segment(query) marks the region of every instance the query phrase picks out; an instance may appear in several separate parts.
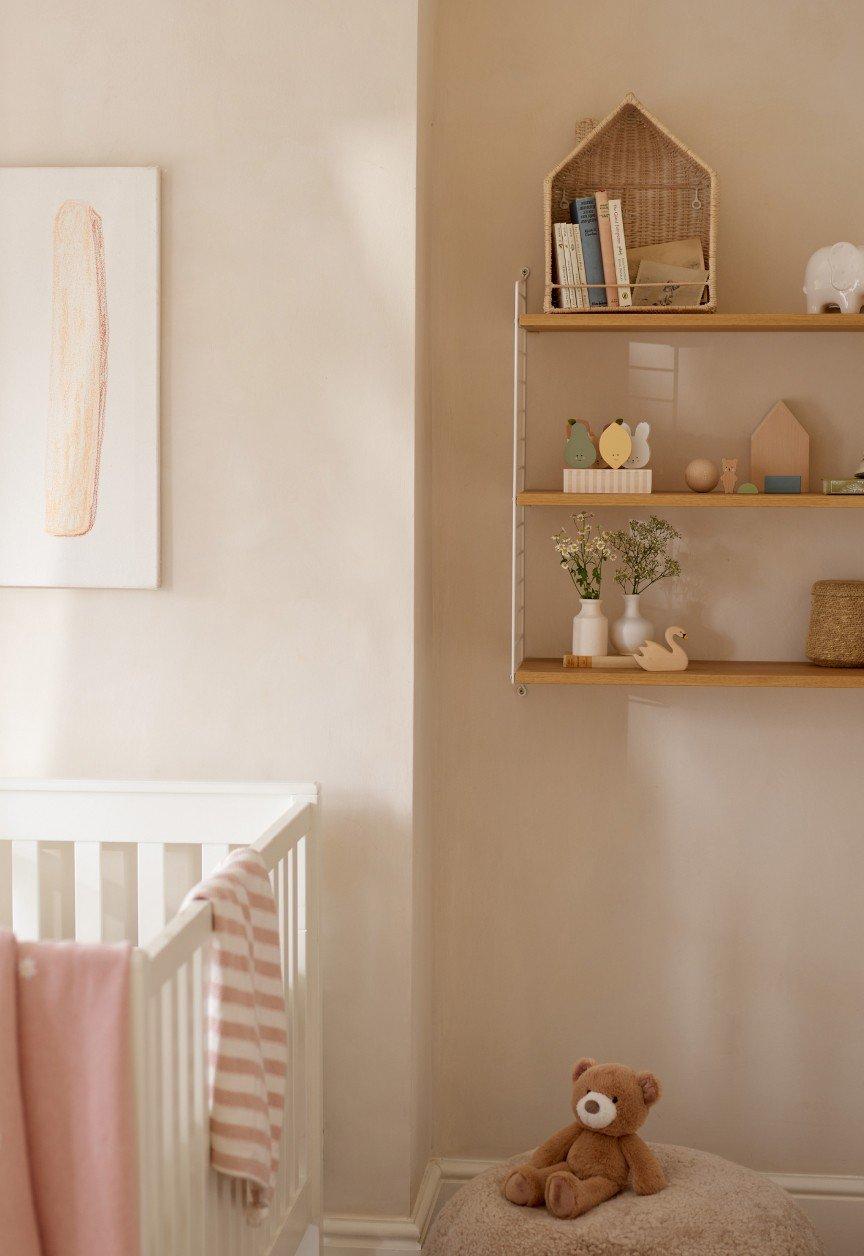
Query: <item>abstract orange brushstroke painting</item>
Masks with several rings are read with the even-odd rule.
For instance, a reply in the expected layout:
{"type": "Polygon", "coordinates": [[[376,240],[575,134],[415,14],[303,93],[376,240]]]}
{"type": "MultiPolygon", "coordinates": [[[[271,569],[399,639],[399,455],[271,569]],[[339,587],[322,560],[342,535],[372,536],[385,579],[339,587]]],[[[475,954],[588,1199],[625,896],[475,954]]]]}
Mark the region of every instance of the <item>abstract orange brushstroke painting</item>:
{"type": "Polygon", "coordinates": [[[57,537],[73,537],[87,534],[95,523],[108,370],[108,322],[102,218],[91,205],[69,199],[58,208],[53,225],[52,334],[45,495],[45,532],[57,537]]]}

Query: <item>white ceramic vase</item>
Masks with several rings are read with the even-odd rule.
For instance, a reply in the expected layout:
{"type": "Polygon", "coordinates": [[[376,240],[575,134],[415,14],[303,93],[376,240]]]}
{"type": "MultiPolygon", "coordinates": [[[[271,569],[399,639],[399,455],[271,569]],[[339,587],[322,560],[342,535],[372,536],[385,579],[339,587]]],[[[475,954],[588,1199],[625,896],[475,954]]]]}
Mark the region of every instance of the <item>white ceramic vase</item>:
{"type": "Polygon", "coordinates": [[[654,628],[650,621],[643,617],[640,610],[640,594],[624,594],[625,614],[611,625],[611,641],[620,655],[632,654],[653,635],[654,628]]]}
{"type": "Polygon", "coordinates": [[[572,651],[573,655],[590,656],[604,656],[608,654],[608,644],[609,628],[608,621],[602,610],[601,600],[582,598],[580,613],[573,618],[572,651]]]}

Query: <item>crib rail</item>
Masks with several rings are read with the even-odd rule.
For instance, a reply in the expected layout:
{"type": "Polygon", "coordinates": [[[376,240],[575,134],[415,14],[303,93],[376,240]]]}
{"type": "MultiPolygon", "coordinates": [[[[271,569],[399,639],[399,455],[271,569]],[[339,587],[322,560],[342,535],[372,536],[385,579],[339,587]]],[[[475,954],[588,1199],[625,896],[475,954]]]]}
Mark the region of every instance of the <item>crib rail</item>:
{"type": "Polygon", "coordinates": [[[129,940],[140,945],[151,941],[175,914],[189,889],[218,863],[232,846],[249,844],[270,827],[295,797],[309,796],[309,786],[278,783],[121,782],[0,780],[0,927],[13,928],[20,938],[75,938],[84,942],[129,940]]]}
{"type": "Polygon", "coordinates": [[[206,1062],[206,991],[211,905],[197,901],[176,917],[150,945],[135,951],[133,967],[136,1053],[135,1064],[141,1151],[142,1256],[260,1256],[272,1252],[285,1256],[293,1252],[319,1208],[320,1115],[319,1016],[316,901],[317,851],[313,839],[314,806],[305,799],[296,803],[254,843],[270,873],[279,914],[284,986],[289,1029],[288,1068],[279,1176],[270,1216],[260,1228],[250,1228],[245,1219],[241,1185],[210,1170],[206,1062]]]}
{"type": "Polygon", "coordinates": [[[316,789],[308,785],[162,782],[0,781],[0,927],[13,927],[20,938],[70,938],[132,942],[132,1040],[141,1186],[141,1256],[293,1256],[309,1221],[320,1215],[321,1148],[320,1027],[317,934],[317,847],[314,831],[316,789]],[[255,845],[269,870],[277,903],[290,1040],[279,1180],[269,1219],[258,1229],[246,1225],[240,1184],[217,1176],[209,1164],[205,987],[212,920],[210,904],[200,901],[177,914],[187,891],[236,845],[255,845]]]}

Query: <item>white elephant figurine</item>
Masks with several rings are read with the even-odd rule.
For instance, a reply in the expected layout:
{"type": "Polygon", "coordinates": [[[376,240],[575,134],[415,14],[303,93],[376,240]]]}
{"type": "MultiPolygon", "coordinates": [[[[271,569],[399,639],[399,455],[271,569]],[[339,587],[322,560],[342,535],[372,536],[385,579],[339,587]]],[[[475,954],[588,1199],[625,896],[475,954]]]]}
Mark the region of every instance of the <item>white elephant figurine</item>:
{"type": "Polygon", "coordinates": [[[822,313],[831,305],[836,305],[843,314],[858,314],[864,301],[864,247],[845,242],[839,242],[833,245],[820,248],[810,257],[805,270],[804,290],[808,313],[822,313]]]}

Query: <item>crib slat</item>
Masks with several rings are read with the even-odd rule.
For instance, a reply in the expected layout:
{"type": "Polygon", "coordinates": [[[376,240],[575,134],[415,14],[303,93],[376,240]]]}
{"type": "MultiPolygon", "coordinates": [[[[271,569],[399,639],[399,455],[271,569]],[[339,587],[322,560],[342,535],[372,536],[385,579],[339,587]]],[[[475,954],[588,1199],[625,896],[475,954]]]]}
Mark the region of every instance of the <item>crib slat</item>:
{"type": "Polygon", "coordinates": [[[176,1194],[179,1188],[177,1154],[175,1138],[176,1098],[176,1023],[173,980],[169,980],[161,989],[162,1035],[160,1046],[160,1070],[162,1078],[162,1124],[160,1145],[162,1177],[163,1251],[174,1253],[177,1228],[176,1194]]]}
{"type": "Polygon", "coordinates": [[[137,851],[138,865],[138,932],[139,944],[145,944],[151,941],[165,924],[165,849],[162,843],[139,844],[137,851]]]}
{"type": "Polygon", "coordinates": [[[192,1053],[190,1135],[192,1162],[192,1175],[190,1197],[190,1211],[193,1240],[191,1256],[208,1256],[206,1191],[209,1162],[209,1123],[207,1081],[207,1056],[206,1000],[203,985],[207,971],[204,947],[195,951],[190,967],[191,986],[188,1007],[190,1049],[192,1053]]]}
{"type": "Polygon", "coordinates": [[[291,1041],[291,1065],[289,1074],[291,1091],[292,1137],[291,1191],[292,1195],[299,1190],[301,1179],[302,1135],[304,1121],[304,1110],[305,1096],[301,1086],[303,1079],[301,1059],[303,1045],[302,1038],[302,994],[300,978],[300,903],[302,899],[300,851],[295,846],[292,862],[292,944],[290,987],[289,1037],[291,1041]]]}
{"type": "Polygon", "coordinates": [[[175,1250],[179,1256],[191,1256],[190,1249],[188,1189],[191,1179],[189,1127],[189,1071],[190,1063],[188,1034],[189,966],[187,961],[178,971],[173,981],[174,1007],[174,1032],[172,1038],[171,1067],[176,1079],[173,1127],[175,1181],[183,1185],[175,1193],[175,1250]]]}
{"type": "Polygon", "coordinates": [[[12,915],[13,929],[19,938],[34,940],[40,936],[39,842],[22,840],[12,842],[12,886],[13,890],[12,915]]]}
{"type": "Polygon", "coordinates": [[[148,1207],[147,1232],[148,1247],[143,1256],[158,1256],[164,1250],[162,1240],[162,1191],[161,1168],[162,1147],[161,1138],[162,1114],[162,1064],[161,1055],[162,1035],[161,1012],[161,991],[157,991],[147,999],[147,1026],[148,1040],[146,1121],[147,1125],[147,1174],[148,1180],[147,1203],[148,1207]]]}
{"type": "MultiPolygon", "coordinates": [[[[286,1123],[283,1103],[283,1117],[279,1151],[279,1162],[275,1182],[274,1198],[270,1213],[267,1240],[271,1246],[278,1230],[278,1222],[282,1218],[285,1208],[284,1175],[283,1169],[286,1143],[286,1123]]],[[[284,951],[284,935],[282,925],[283,914],[282,910],[284,887],[283,869],[285,861],[281,860],[274,867],[271,878],[276,907],[279,937],[280,963],[284,977],[284,966],[282,962],[284,951]]]]}
{"type": "Polygon", "coordinates": [[[296,913],[297,885],[296,851],[293,847],[287,854],[283,862],[285,880],[283,910],[284,921],[285,953],[283,960],[283,978],[285,993],[287,1021],[287,1068],[285,1084],[284,1118],[289,1134],[283,1170],[286,1200],[294,1194],[296,1178],[296,1138],[294,1096],[295,1050],[294,1028],[296,977],[296,913]]]}
{"type": "Polygon", "coordinates": [[[309,876],[306,837],[299,839],[296,852],[297,866],[297,994],[295,998],[295,1021],[297,1027],[294,1084],[295,1105],[294,1110],[294,1122],[297,1133],[296,1188],[302,1187],[308,1175],[309,1094],[308,1043],[308,1018],[309,986],[307,976],[307,907],[309,876]]]}
{"type": "Polygon", "coordinates": [[[74,876],[75,924],[75,938],[82,942],[97,942],[102,940],[102,899],[101,844],[97,842],[74,842],[75,872],[74,876]]]}

